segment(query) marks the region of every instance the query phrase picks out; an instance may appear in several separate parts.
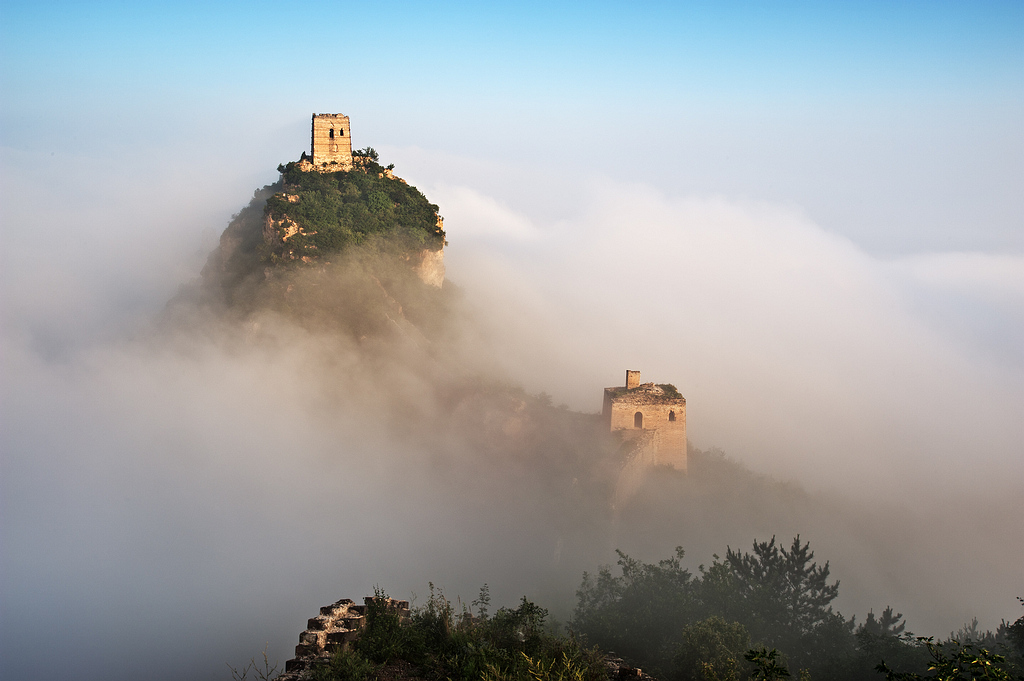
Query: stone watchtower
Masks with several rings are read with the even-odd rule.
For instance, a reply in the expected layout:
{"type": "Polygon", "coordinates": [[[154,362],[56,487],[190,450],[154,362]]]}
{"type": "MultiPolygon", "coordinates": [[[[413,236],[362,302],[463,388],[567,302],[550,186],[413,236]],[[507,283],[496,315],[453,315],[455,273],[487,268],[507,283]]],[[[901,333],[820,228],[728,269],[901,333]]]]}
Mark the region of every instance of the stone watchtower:
{"type": "Polygon", "coordinates": [[[312,164],[317,170],[351,170],[353,166],[351,135],[349,117],[341,114],[312,114],[312,138],[311,142],[312,164]]]}
{"type": "Polygon", "coordinates": [[[668,465],[685,472],[687,465],[686,418],[686,399],[670,384],[640,383],[640,372],[626,370],[626,387],[609,387],[604,390],[603,418],[610,432],[620,435],[624,440],[633,442],[632,454],[653,465],[668,465]]]}

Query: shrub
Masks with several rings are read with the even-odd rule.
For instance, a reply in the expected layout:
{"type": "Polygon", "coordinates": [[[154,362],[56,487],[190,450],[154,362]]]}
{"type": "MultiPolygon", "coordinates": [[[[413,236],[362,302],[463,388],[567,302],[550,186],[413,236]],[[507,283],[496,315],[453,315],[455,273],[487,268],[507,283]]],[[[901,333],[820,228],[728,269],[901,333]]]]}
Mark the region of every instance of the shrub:
{"type": "Polygon", "coordinates": [[[480,615],[475,617],[466,610],[459,612],[445,596],[431,585],[429,598],[424,606],[415,610],[408,622],[403,623],[395,612],[386,607],[386,593],[377,589],[376,598],[368,605],[366,628],[351,653],[335,655],[329,666],[325,665],[316,681],[358,681],[356,674],[372,675],[377,668],[373,666],[401,660],[421,668],[426,676],[454,681],[477,681],[481,679],[527,681],[597,681],[607,678],[602,655],[595,649],[583,648],[574,637],[554,635],[546,627],[547,611],[524,597],[516,608],[501,608],[490,618],[486,612],[489,596],[485,587],[476,603],[480,606],[480,615]]]}
{"type": "Polygon", "coordinates": [[[311,681],[366,681],[376,678],[376,673],[380,670],[380,665],[375,664],[358,652],[336,649],[328,661],[321,662],[314,666],[310,674],[311,681]]]}
{"type": "Polygon", "coordinates": [[[745,627],[741,623],[729,622],[718,616],[713,616],[683,628],[681,640],[673,661],[673,678],[679,681],[740,681],[740,662],[750,646],[750,637],[745,627]]]}

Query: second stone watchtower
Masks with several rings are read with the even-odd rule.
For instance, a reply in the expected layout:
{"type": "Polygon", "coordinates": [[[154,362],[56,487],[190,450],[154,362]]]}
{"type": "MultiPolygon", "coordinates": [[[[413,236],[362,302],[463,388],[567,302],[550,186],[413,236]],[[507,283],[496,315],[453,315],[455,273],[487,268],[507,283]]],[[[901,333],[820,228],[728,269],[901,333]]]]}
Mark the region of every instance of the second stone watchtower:
{"type": "Polygon", "coordinates": [[[349,117],[341,114],[312,114],[312,138],[311,142],[312,164],[316,170],[351,170],[353,166],[352,153],[351,133],[349,117]]]}
{"type": "Polygon", "coordinates": [[[640,383],[640,371],[626,370],[626,386],[610,387],[604,390],[603,417],[607,429],[622,438],[625,443],[631,443],[631,456],[648,464],[669,466],[682,471],[687,470],[686,401],[673,384],[640,383]]]}

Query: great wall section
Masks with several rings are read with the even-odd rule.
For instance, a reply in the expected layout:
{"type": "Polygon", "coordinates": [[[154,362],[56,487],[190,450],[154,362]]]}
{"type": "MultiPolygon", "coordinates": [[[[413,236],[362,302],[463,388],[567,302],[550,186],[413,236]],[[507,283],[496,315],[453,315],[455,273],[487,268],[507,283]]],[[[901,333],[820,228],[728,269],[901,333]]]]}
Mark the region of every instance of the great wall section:
{"type": "MultiPolygon", "coordinates": [[[[334,655],[350,650],[366,629],[368,610],[376,606],[379,612],[395,614],[403,624],[408,623],[412,614],[409,601],[375,596],[364,597],[364,604],[357,604],[350,599],[342,599],[320,609],[319,614],[307,621],[307,628],[299,634],[299,641],[295,649],[295,657],[286,662],[284,671],[281,675],[274,677],[274,681],[307,681],[312,678],[316,667],[328,664],[334,655]]],[[[640,669],[629,665],[613,654],[607,654],[603,660],[610,679],[630,679],[634,681],[658,681],[640,669]]],[[[420,679],[419,670],[407,665],[400,672],[381,676],[381,678],[420,679]]],[[[472,625],[475,617],[465,612],[462,620],[472,625]]]]}

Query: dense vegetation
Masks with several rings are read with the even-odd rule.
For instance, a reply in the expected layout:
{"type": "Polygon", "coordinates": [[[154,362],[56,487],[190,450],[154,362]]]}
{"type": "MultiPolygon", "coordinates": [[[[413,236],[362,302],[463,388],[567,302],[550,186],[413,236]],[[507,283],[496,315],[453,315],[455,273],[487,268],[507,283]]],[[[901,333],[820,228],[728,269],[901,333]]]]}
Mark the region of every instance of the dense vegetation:
{"type": "Polygon", "coordinates": [[[257,190],[249,204],[233,217],[203,271],[203,285],[194,293],[186,290],[178,299],[189,300],[190,295],[239,317],[272,310],[308,327],[344,332],[348,337],[376,339],[394,334],[397,322],[405,335],[441,333],[452,296],[458,295],[451,285],[442,292],[422,283],[415,271],[423,250],[440,250],[446,243],[437,208],[420,191],[392,175],[390,167],[379,165],[377,152],[370,148],[354,152],[354,169],[327,173],[302,170],[303,160],[279,166],[280,181],[257,190]]]}
{"type": "MultiPolygon", "coordinates": [[[[402,623],[396,613],[386,607],[384,597],[368,604],[366,629],[351,650],[335,652],[329,660],[317,664],[311,676],[312,681],[360,681],[384,675],[467,681],[544,681],[549,680],[602,681],[608,677],[601,654],[581,646],[574,637],[552,633],[547,626],[547,611],[524,598],[517,608],[502,608],[488,615],[489,597],[486,585],[473,605],[477,608],[475,615],[467,610],[457,611],[445,597],[431,588],[431,595],[424,607],[414,610],[410,622],[402,623]]],[[[386,596],[378,590],[377,596],[386,596]]]]}
{"type": "Polygon", "coordinates": [[[420,191],[390,174],[391,167],[385,168],[378,163],[378,154],[371,148],[354,152],[356,166],[353,170],[328,173],[302,171],[297,161],[280,166],[284,192],[272,195],[266,202],[266,214],[282,229],[290,221],[298,226],[299,232],[292,235],[282,234],[283,238],[269,253],[270,260],[316,257],[340,251],[351,245],[357,245],[378,234],[400,243],[407,248],[429,248],[435,251],[444,245],[444,233],[438,223],[438,206],[430,203],[420,191]]]}
{"type": "MultiPolygon", "coordinates": [[[[829,582],[829,564],[818,565],[810,548],[797,537],[787,549],[773,540],[754,543],[752,553],[729,550],[695,575],[682,567],[683,549],[655,564],[646,564],[619,552],[619,575],[605,566],[595,575],[584,573],[568,634],[560,634],[547,622],[548,612],[524,597],[517,608],[501,608],[489,615],[490,597],[486,584],[472,605],[459,610],[431,585],[429,600],[405,621],[387,605],[385,592],[367,606],[365,630],[349,650],[336,649],[331,656],[315,663],[309,674],[310,681],[370,681],[376,679],[445,679],[452,681],[603,681],[610,678],[609,656],[618,655],[662,681],[708,681],[775,680],[794,677],[802,681],[909,681],[1024,680],[1024,615],[1011,624],[1004,621],[996,632],[978,630],[976,620],[941,642],[907,633],[903,615],[888,607],[878,616],[870,612],[861,625],[833,610],[831,604],[838,594],[838,582],[829,582]]],[[[241,671],[232,669],[235,679],[245,679],[250,670],[263,679],[275,678],[277,669],[266,663],[261,673],[253,662],[241,671]]]]}
{"type": "MultiPolygon", "coordinates": [[[[1024,615],[1013,624],[1002,623],[995,633],[977,631],[977,621],[940,642],[906,633],[902,615],[888,606],[879,617],[870,612],[859,626],[830,607],[839,592],[839,582],[828,582],[828,564],[818,565],[808,545],[796,538],[788,550],[772,541],[755,543],[753,554],[729,550],[696,576],[681,566],[683,552],[651,565],[618,552],[619,577],[603,566],[595,577],[585,573],[568,634],[559,634],[548,622],[548,611],[524,597],[518,606],[488,614],[490,598],[485,584],[471,608],[458,609],[431,585],[429,599],[404,623],[380,589],[367,608],[367,626],[350,649],[336,648],[330,657],[319,659],[308,673],[309,681],[369,681],[375,679],[444,679],[455,681],[602,681],[609,678],[608,649],[665,681],[721,681],[798,679],[916,681],[959,681],[971,679],[1024,680],[1024,615]]],[[[254,662],[240,672],[232,669],[233,679],[245,679],[251,671],[264,680],[275,678],[276,667],[258,671],[254,662]]]]}
{"type": "Polygon", "coordinates": [[[645,564],[619,552],[619,576],[606,566],[595,575],[584,574],[572,625],[576,631],[603,648],[612,649],[663,678],[682,681],[719,681],[790,676],[790,669],[802,679],[850,680],[879,679],[882,672],[888,681],[914,681],[918,679],[1024,679],[1024,616],[1011,625],[1004,621],[996,632],[978,632],[975,623],[940,643],[906,633],[902,615],[887,607],[878,618],[871,612],[861,625],[833,610],[831,603],[838,596],[839,582],[829,582],[829,564],[817,565],[808,544],[795,537],[788,550],[774,541],[755,542],[752,554],[729,549],[696,576],[682,567],[683,550],[655,564],[645,564]]]}

